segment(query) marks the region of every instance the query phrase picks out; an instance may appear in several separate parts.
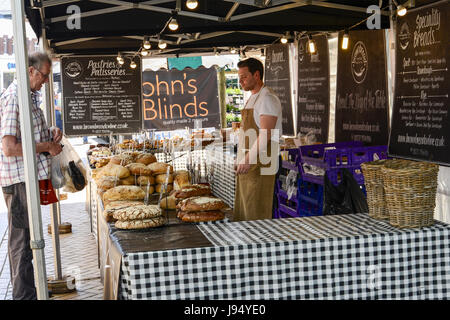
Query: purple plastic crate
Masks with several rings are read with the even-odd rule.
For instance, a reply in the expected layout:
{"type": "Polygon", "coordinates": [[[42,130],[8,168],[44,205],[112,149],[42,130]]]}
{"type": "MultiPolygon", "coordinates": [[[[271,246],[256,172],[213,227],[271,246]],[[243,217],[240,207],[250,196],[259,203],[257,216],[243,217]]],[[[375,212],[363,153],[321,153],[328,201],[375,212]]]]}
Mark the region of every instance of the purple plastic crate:
{"type": "Polygon", "coordinates": [[[368,162],[376,160],[387,159],[388,157],[388,145],[382,145],[380,146],[376,146],[358,147],[352,148],[351,165],[354,166],[362,164],[360,163],[368,162]]]}
{"type": "Polygon", "coordinates": [[[343,142],[326,144],[322,144],[303,146],[299,147],[299,152],[300,156],[299,160],[299,164],[307,163],[322,168],[328,169],[338,167],[344,167],[350,165],[351,157],[351,149],[355,147],[363,147],[362,142],[356,141],[350,142],[343,142]]]}
{"type": "Polygon", "coordinates": [[[299,216],[296,209],[294,209],[282,204],[279,204],[278,211],[280,216],[286,215],[292,217],[299,217],[299,216]]]}
{"type": "Polygon", "coordinates": [[[298,165],[299,153],[299,149],[297,148],[293,149],[289,149],[283,150],[281,151],[288,151],[288,157],[292,160],[282,160],[281,166],[284,168],[291,170],[297,171],[298,173],[298,165]]]}

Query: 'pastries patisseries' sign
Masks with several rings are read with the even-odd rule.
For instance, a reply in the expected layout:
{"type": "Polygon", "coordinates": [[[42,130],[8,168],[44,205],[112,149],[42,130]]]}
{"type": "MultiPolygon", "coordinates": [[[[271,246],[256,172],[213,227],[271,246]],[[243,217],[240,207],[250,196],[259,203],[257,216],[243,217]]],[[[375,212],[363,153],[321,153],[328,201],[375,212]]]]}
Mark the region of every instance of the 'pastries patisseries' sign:
{"type": "Polygon", "coordinates": [[[196,69],[185,69],[180,71],[176,69],[157,71],[143,71],[143,78],[142,90],[143,98],[143,107],[144,129],[150,129],[165,130],[182,129],[187,127],[194,128],[194,120],[201,120],[203,127],[220,127],[220,111],[218,97],[217,70],[213,67],[209,68],[200,67],[196,69]]]}
{"type": "Polygon", "coordinates": [[[116,56],[102,56],[80,57],[74,56],[61,59],[61,68],[64,116],[63,121],[64,134],[71,136],[79,136],[92,134],[127,133],[140,132],[142,125],[140,91],[141,75],[141,63],[140,59],[135,58],[136,68],[132,69],[127,64],[119,65],[116,56]]]}

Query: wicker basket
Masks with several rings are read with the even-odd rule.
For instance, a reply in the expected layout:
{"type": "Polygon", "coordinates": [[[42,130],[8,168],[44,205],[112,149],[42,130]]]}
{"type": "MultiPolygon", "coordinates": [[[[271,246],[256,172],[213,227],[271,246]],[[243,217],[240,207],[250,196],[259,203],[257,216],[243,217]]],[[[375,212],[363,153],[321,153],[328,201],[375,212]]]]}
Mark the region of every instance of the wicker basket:
{"type": "Polygon", "coordinates": [[[366,162],[361,164],[361,168],[364,176],[364,180],[367,196],[367,200],[369,211],[369,216],[375,219],[382,220],[389,220],[389,212],[386,203],[381,169],[384,164],[387,160],[375,160],[377,161],[366,162]]]}
{"type": "Polygon", "coordinates": [[[430,163],[405,160],[397,160],[391,161],[387,160],[381,169],[386,201],[389,213],[389,221],[391,225],[400,228],[418,228],[430,226],[435,222],[433,218],[437,185],[437,177],[439,169],[438,165],[430,163]]]}

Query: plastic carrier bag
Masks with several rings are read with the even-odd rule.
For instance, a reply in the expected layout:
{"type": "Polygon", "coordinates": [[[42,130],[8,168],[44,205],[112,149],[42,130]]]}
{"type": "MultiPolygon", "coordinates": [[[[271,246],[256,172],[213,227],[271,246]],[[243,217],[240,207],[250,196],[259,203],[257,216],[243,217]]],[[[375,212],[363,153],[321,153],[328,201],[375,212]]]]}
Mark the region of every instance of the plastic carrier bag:
{"type": "MultiPolygon", "coordinates": [[[[61,141],[64,146],[62,152],[58,155],[56,160],[59,161],[59,166],[64,179],[63,191],[73,193],[83,190],[86,185],[86,169],[81,159],[68,140],[64,136],[61,141]]],[[[52,181],[53,184],[53,178],[52,181]]]]}
{"type": "Polygon", "coordinates": [[[335,186],[333,184],[329,179],[327,175],[324,176],[324,197],[323,214],[326,215],[347,214],[356,213],[368,213],[369,210],[366,197],[352,174],[348,169],[344,168],[342,171],[342,182],[335,186]]]}

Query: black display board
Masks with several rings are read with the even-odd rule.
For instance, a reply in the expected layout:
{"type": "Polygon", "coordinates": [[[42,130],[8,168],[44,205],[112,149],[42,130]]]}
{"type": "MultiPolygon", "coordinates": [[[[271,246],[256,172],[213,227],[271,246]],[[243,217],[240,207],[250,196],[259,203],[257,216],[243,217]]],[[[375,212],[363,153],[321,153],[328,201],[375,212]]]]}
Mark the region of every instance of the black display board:
{"type": "Polygon", "coordinates": [[[111,133],[120,134],[139,132],[142,127],[141,92],[141,61],[137,56],[134,60],[137,66],[133,70],[129,65],[131,61],[125,57],[125,63],[121,66],[117,61],[116,56],[74,56],[61,58],[62,91],[63,99],[63,125],[64,133],[69,136],[80,136],[94,134],[106,135],[111,133]]]}
{"type": "Polygon", "coordinates": [[[335,138],[335,142],[354,141],[360,141],[367,145],[388,145],[388,98],[385,43],[385,30],[365,30],[363,31],[350,31],[348,49],[344,50],[341,46],[343,33],[339,32],[338,43],[338,58],[336,92],[335,138]]]}
{"type": "Polygon", "coordinates": [[[220,128],[221,124],[221,118],[218,95],[217,70],[213,67],[210,68],[200,67],[196,69],[187,68],[181,71],[177,69],[154,71],[143,71],[143,78],[142,90],[143,98],[143,107],[144,129],[168,130],[183,129],[187,127],[194,128],[194,120],[201,120],[203,128],[211,127],[220,128]]]}
{"type": "Polygon", "coordinates": [[[293,123],[293,119],[291,97],[290,74],[289,61],[289,45],[277,44],[267,48],[266,55],[264,77],[264,82],[267,87],[271,88],[280,100],[282,109],[282,135],[295,135],[293,123]]]}
{"type": "Polygon", "coordinates": [[[316,54],[310,54],[308,50],[308,38],[299,39],[298,56],[298,94],[297,131],[304,135],[310,133],[314,134],[315,140],[322,143],[328,143],[329,116],[330,98],[329,58],[328,41],[326,35],[321,35],[313,37],[317,49],[316,54]]]}
{"type": "Polygon", "coordinates": [[[449,45],[450,41],[449,1],[441,1],[436,4],[408,11],[406,16],[398,18],[396,25],[396,70],[394,104],[392,128],[389,143],[389,155],[398,157],[430,161],[446,165],[450,165],[450,127],[449,106],[450,79],[449,75],[450,51],[449,45]]]}

